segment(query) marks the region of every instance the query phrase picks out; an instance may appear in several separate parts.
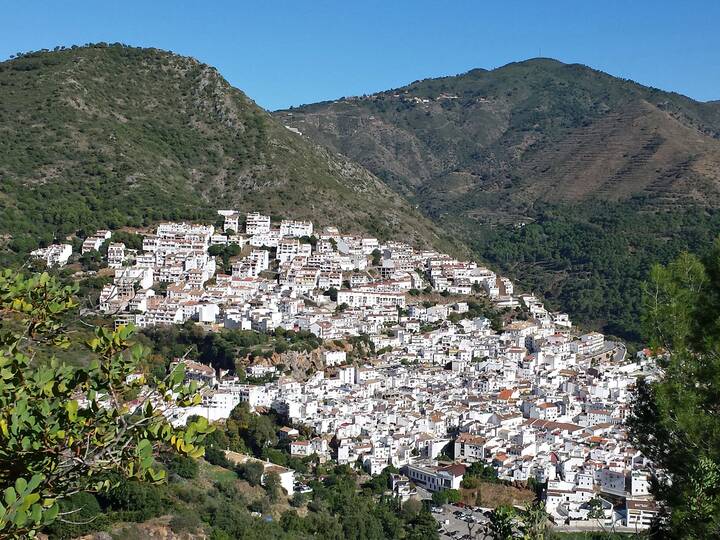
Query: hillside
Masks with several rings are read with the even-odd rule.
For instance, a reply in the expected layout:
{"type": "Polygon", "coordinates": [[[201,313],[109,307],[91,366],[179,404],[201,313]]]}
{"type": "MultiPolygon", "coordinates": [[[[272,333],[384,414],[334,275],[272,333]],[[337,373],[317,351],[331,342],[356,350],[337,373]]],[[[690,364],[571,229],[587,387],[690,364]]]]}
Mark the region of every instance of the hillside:
{"type": "Polygon", "coordinates": [[[367,96],[314,104],[273,113],[282,123],[296,128],[309,138],[360,163],[414,203],[431,218],[473,246],[482,257],[536,291],[543,292],[550,303],[571,311],[580,321],[629,337],[636,337],[638,291],[652,261],[666,261],[682,249],[696,249],[720,231],[720,218],[714,210],[720,200],[720,103],[699,103],[681,95],[642,86],[580,65],[570,65],[549,59],[532,59],[489,71],[478,69],[456,76],[418,81],[401,88],[367,96]]]}
{"type": "Polygon", "coordinates": [[[188,58],[158,50],[102,45],[33,53],[0,64],[0,251],[5,251],[5,245],[22,254],[42,243],[99,227],[146,224],[162,219],[215,219],[214,209],[222,206],[261,210],[278,217],[311,218],[319,224],[338,223],[351,230],[385,236],[392,231],[423,243],[439,243],[438,230],[370,173],[361,167],[314,144],[283,127],[242,92],[230,86],[215,69],[188,58]]]}
{"type": "Polygon", "coordinates": [[[648,88],[578,65],[568,65],[549,59],[535,59],[488,71],[476,69],[459,76],[419,81],[402,88],[368,96],[321,103],[275,113],[282,122],[364,165],[394,188],[423,204],[429,213],[438,214],[460,204],[469,216],[486,219],[499,209],[512,211],[507,219],[532,207],[534,201],[573,202],[589,199],[620,200],[640,194],[655,198],[659,206],[687,199],[709,203],[717,201],[720,190],[720,105],[699,103],[679,95],[648,88]]]}

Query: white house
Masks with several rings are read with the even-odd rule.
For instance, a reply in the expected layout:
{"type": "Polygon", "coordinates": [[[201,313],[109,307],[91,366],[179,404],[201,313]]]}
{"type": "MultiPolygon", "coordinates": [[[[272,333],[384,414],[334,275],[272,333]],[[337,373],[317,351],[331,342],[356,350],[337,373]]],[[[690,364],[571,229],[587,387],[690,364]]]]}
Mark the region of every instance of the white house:
{"type": "Polygon", "coordinates": [[[345,363],[347,358],[347,355],[345,351],[323,351],[323,357],[326,367],[329,367],[345,363]]]}
{"type": "Polygon", "coordinates": [[[405,465],[401,470],[410,480],[430,491],[442,491],[448,489],[459,489],[466,469],[464,465],[457,463],[447,466],[412,464],[405,465]]]}

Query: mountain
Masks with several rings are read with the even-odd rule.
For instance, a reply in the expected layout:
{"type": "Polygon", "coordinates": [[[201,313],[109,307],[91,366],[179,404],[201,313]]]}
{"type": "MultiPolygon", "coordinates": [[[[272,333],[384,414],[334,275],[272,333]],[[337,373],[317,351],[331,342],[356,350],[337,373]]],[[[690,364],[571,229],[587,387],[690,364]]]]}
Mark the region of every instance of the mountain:
{"type": "Polygon", "coordinates": [[[364,168],[307,140],[280,124],[244,94],[228,84],[215,69],[193,59],[158,50],[103,44],[29,53],[0,64],[0,251],[6,251],[4,244],[19,254],[77,231],[91,232],[98,227],[138,226],[162,219],[200,218],[215,221],[214,208],[229,207],[267,212],[276,217],[311,218],[321,225],[333,223],[358,232],[369,232],[380,236],[399,235],[424,243],[442,243],[441,231],[364,168]]]}
{"type": "Polygon", "coordinates": [[[620,200],[639,195],[651,196],[659,206],[689,199],[714,204],[720,192],[720,104],[699,103],[678,94],[659,91],[579,65],[568,65],[551,59],[533,59],[489,71],[477,69],[458,76],[419,81],[401,88],[368,96],[314,104],[275,113],[282,122],[367,167],[398,191],[418,201],[430,213],[440,213],[461,203],[465,212],[483,219],[493,217],[500,208],[513,211],[502,220],[524,214],[524,209],[538,200],[560,202],[591,199],[620,200]]]}
{"type": "Polygon", "coordinates": [[[696,249],[720,231],[720,220],[714,211],[720,201],[720,103],[700,103],[681,95],[650,88],[582,66],[541,58],[507,65],[491,71],[478,69],[456,76],[418,81],[401,88],[367,96],[347,98],[274,112],[276,118],[337,153],[342,153],[367,168],[438,223],[473,246],[481,256],[544,295],[550,303],[572,311],[580,320],[616,333],[635,333],[639,290],[652,260],[666,261],[682,249],[696,249]]]}

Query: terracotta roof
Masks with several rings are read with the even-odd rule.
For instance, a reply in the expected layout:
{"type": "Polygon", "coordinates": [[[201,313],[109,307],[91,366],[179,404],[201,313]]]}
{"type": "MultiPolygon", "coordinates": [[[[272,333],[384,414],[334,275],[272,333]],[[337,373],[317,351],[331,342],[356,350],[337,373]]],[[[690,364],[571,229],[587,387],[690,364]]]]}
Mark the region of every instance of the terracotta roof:
{"type": "Polygon", "coordinates": [[[508,400],[512,397],[512,393],[513,391],[509,389],[505,389],[500,392],[499,391],[498,398],[500,400],[508,400]]]}
{"type": "Polygon", "coordinates": [[[582,427],[574,424],[566,423],[556,422],[545,420],[536,419],[532,419],[525,422],[524,425],[531,427],[553,430],[558,429],[565,431],[577,431],[583,429],[582,427]]]}
{"type": "Polygon", "coordinates": [[[653,512],[657,511],[657,505],[655,501],[651,500],[646,500],[626,499],[626,505],[629,510],[638,510],[649,511],[653,512]]]}
{"type": "Polygon", "coordinates": [[[460,433],[458,437],[456,438],[456,442],[463,443],[481,445],[485,445],[486,439],[482,437],[470,434],[471,433],[460,433]]]}
{"type": "Polygon", "coordinates": [[[451,474],[452,476],[456,477],[463,476],[466,470],[466,466],[459,463],[454,463],[454,464],[444,467],[439,468],[438,470],[447,472],[451,474]]]}

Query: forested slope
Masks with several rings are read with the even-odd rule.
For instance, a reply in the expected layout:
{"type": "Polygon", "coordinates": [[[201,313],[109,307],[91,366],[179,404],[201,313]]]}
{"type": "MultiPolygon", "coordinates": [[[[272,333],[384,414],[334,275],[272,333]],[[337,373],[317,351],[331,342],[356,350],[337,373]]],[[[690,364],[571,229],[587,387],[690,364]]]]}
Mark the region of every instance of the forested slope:
{"type": "Polygon", "coordinates": [[[489,71],[478,69],[456,76],[417,81],[404,87],[367,96],[313,104],[274,113],[277,118],[314,140],[361,163],[414,203],[429,217],[476,248],[476,254],[542,294],[556,307],[568,309],[579,320],[628,337],[637,337],[638,291],[652,260],[667,261],[681,249],[697,247],[720,231],[715,211],[720,195],[720,104],[700,103],[679,94],[650,88],[579,65],[570,65],[549,59],[532,59],[489,71]]]}

